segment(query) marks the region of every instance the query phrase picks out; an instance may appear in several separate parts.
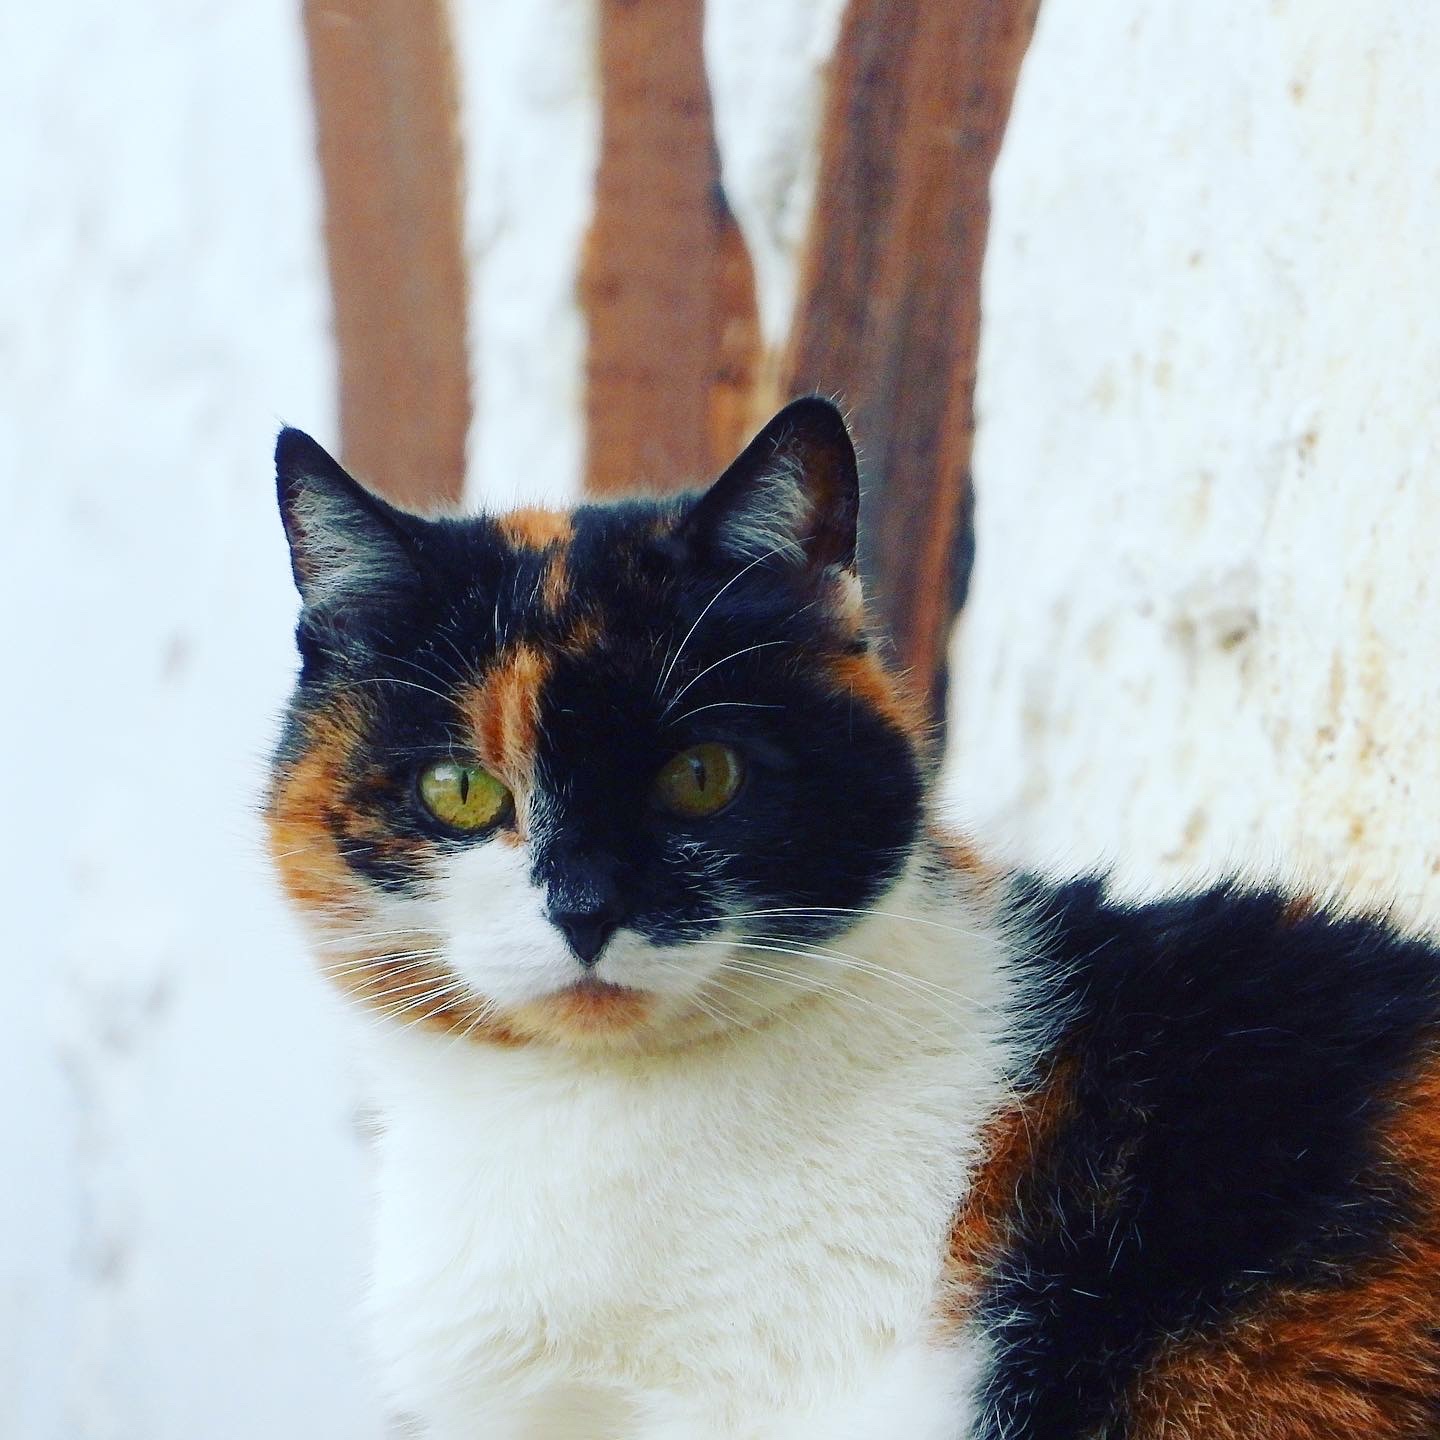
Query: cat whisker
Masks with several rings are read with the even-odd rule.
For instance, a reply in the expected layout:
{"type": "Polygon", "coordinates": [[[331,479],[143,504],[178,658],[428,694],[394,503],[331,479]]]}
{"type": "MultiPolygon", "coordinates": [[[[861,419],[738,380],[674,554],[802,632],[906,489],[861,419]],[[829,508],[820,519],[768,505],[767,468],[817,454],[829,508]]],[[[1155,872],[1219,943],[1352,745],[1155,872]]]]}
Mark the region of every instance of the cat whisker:
{"type": "Polygon", "coordinates": [[[470,1002],[474,1007],[474,1013],[463,1029],[455,1034],[446,1048],[447,1055],[457,1045],[467,1043],[479,1028],[494,1018],[499,1012],[499,1008],[495,1003],[476,994],[473,990],[469,990],[470,1002]]]}
{"type": "MultiPolygon", "coordinates": [[[[754,1034],[759,1028],[756,1024],[745,1021],[711,997],[708,1002],[697,993],[688,998],[705,1013],[722,1024],[729,1023],[754,1034]]],[[[703,988],[716,988],[740,1001],[753,1002],[754,998],[728,984],[717,974],[706,978],[703,988]]],[[[804,1033],[791,1017],[779,1012],[770,1012],[765,1019],[781,1022],[798,1033],[804,1033]]],[[[662,959],[658,962],[665,967],[688,977],[689,972],[686,966],[662,959]]]]}
{"type": "Polygon", "coordinates": [[[737,708],[784,709],[783,705],[754,702],[720,701],[706,704],[695,708],[667,723],[670,726],[676,726],[698,714],[717,708],[737,708]]]}
{"type": "Polygon", "coordinates": [[[383,970],[387,975],[396,976],[411,971],[423,970],[435,960],[442,957],[442,952],[437,950],[425,952],[401,952],[395,955],[367,957],[338,965],[321,965],[321,973],[328,978],[338,978],[374,969],[383,970]],[[408,964],[398,965],[394,962],[407,959],[408,964]]]}
{"type": "Polygon", "coordinates": [[[983,932],[897,911],[870,907],[816,906],[778,907],[737,912],[726,916],[712,917],[718,920],[756,918],[771,916],[848,915],[897,919],[938,929],[969,938],[986,938],[983,932]]]}
{"type": "Polygon", "coordinates": [[[358,946],[381,940],[393,939],[404,936],[424,937],[431,933],[418,926],[406,926],[382,929],[359,930],[321,940],[311,942],[312,948],[321,949],[335,948],[347,945],[354,945],[358,946]]]}
{"type": "Polygon", "coordinates": [[[661,713],[662,722],[678,702],[694,685],[717,668],[731,661],[766,648],[792,643],[785,640],[771,640],[752,645],[733,652],[722,659],[714,662],[689,679],[668,701],[661,713]]]}
{"type": "MultiPolygon", "coordinates": [[[[756,1029],[754,1025],[744,1020],[713,997],[705,997],[700,994],[694,994],[687,998],[701,1012],[721,1026],[731,1025],[752,1032],[756,1029]]],[[[742,998],[738,992],[727,986],[720,986],[729,994],[742,998]]],[[[670,968],[680,971],[684,968],[673,964],[670,968]]]]}
{"type": "Polygon", "coordinates": [[[966,1011],[991,1011],[991,1007],[971,998],[962,992],[950,990],[932,983],[841,952],[823,951],[768,937],[758,937],[750,941],[702,940],[694,943],[736,947],[811,959],[823,964],[837,965],[891,984],[953,1019],[962,1019],[966,1011]]]}
{"type": "MultiPolygon", "coordinates": [[[[831,996],[839,1002],[863,1008],[923,1035],[942,1046],[948,1043],[946,1037],[892,1006],[887,1006],[843,986],[837,985],[809,976],[800,976],[759,960],[732,957],[726,961],[727,968],[766,977],[778,983],[831,996]]],[[[750,948],[769,951],[775,947],[755,946],[750,948]]],[[[782,950],[778,953],[796,953],[782,950]]]]}
{"type": "Polygon", "coordinates": [[[418,690],[436,697],[448,705],[454,705],[454,697],[436,689],[411,681],[389,676],[360,677],[346,683],[338,688],[351,689],[363,685],[372,685],[389,684],[418,690]]]}
{"type": "Polygon", "coordinates": [[[681,658],[688,643],[711,610],[731,587],[758,565],[772,558],[783,550],[791,549],[794,542],[788,539],[748,563],[721,586],[686,632],[674,654],[662,673],[653,693],[658,696],[664,689],[675,667],[681,658]]]}
{"type": "Polygon", "coordinates": [[[387,654],[386,661],[407,665],[415,671],[442,686],[464,682],[464,677],[451,666],[452,674],[442,675],[422,664],[411,656],[392,654],[387,654]]]}
{"type": "Polygon", "coordinates": [[[444,985],[431,988],[403,1005],[388,1007],[387,1012],[391,1018],[397,1019],[459,994],[468,988],[464,980],[456,980],[444,985]]]}
{"type": "MultiPolygon", "coordinates": [[[[947,924],[927,918],[890,910],[866,907],[780,907],[747,911],[733,911],[722,915],[696,918],[691,924],[721,924],[750,918],[849,915],[860,917],[882,917],[941,930],[971,940],[990,941],[994,938],[991,932],[947,924]]],[[[1024,959],[1045,959],[1044,952],[1031,951],[1017,946],[1009,946],[1006,953],[1013,957],[1024,959]]]]}
{"type": "MultiPolygon", "coordinates": [[[[384,963],[373,967],[377,971],[373,978],[399,982],[392,991],[385,991],[381,994],[393,994],[418,984],[425,972],[433,972],[434,967],[431,962],[436,957],[427,955],[412,959],[408,965],[391,966],[384,963]],[[409,979],[399,979],[403,975],[409,975],[409,979]]],[[[359,965],[349,971],[326,971],[327,975],[354,975],[365,972],[370,966],[359,965]]],[[[369,998],[379,999],[381,995],[373,995],[369,998]]]]}
{"type": "Polygon", "coordinates": [[[794,953],[845,965],[850,968],[885,979],[914,993],[917,997],[951,1001],[963,1006],[971,1005],[971,998],[965,991],[944,986],[924,978],[889,968],[873,961],[828,947],[816,946],[808,942],[797,942],[790,938],[760,935],[751,937],[745,943],[756,942],[768,944],[795,947],[794,953]]]}

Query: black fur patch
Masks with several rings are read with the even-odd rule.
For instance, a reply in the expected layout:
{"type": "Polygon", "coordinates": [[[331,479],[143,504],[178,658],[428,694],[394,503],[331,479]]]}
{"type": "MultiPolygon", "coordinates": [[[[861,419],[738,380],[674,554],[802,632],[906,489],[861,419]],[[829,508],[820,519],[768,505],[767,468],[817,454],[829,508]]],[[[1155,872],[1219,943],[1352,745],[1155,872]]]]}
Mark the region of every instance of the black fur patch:
{"type": "Polygon", "coordinates": [[[427,848],[491,842],[491,836],[439,838],[416,805],[414,775],[436,759],[466,757],[463,696],[513,645],[528,644],[544,654],[549,673],[540,695],[537,778],[542,798],[530,838],[534,878],[555,897],[602,876],[627,925],[656,942],[706,938],[716,917],[746,910],[809,910],[755,919],[753,936],[819,938],[849,927],[841,908],[870,904],[903,867],[921,824],[922,775],[913,737],[834,680],[833,661],[854,654],[860,637],[835,606],[837,574],[852,560],[857,491],[853,457],[839,415],[823,401],[801,401],[784,411],[705,495],[580,507],[564,552],[564,592],[545,598],[546,553],[510,544],[492,519],[426,520],[400,512],[367,494],[306,437],[286,431],[278,453],[280,495],[304,606],[296,635],[304,664],[279,758],[281,767],[304,751],[307,722],[348,693],[362,700],[366,718],[333,832],[350,867],[378,886],[404,889],[423,881],[427,848]],[[725,812],[700,822],[664,814],[648,800],[655,775],[676,752],[703,741],[722,741],[741,753],[747,778],[725,812]],[[761,503],[780,482],[796,504],[778,513],[806,529],[789,545],[736,554],[770,523],[761,503]],[[379,826],[405,845],[377,843],[379,826]]]}
{"type": "Polygon", "coordinates": [[[1396,1084],[1438,1054],[1440,962],[1434,949],[1369,919],[1312,914],[1296,919],[1285,896],[1227,887],[1138,907],[1111,901],[1093,880],[1054,888],[1029,880],[1017,889],[1016,908],[1040,915],[1041,953],[1025,963],[1028,995],[1054,1024],[1056,1039],[1046,1063],[1063,1062],[1072,1110],[1016,1196],[1017,1236],[984,1291],[979,1320],[995,1333],[997,1355],[985,1394],[988,1440],[1122,1440],[1125,1430],[1121,1397],[1163,1344],[1262,1305],[1271,1286],[1338,1286],[1407,1219],[1406,1177],[1388,1170],[1376,1144],[1396,1084]]]}

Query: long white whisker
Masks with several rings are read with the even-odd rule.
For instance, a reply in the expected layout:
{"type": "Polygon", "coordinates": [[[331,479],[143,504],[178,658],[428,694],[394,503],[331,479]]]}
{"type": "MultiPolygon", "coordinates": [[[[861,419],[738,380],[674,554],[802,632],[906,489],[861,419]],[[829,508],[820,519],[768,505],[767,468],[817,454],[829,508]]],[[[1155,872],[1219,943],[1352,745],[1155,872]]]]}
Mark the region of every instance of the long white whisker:
{"type": "Polygon", "coordinates": [[[784,550],[792,548],[794,542],[788,540],[752,560],[721,586],[701,612],[682,639],[678,648],[663,672],[655,688],[656,696],[663,690],[690,639],[714,606],[726,592],[752,569],[784,550]]]}
{"type": "Polygon", "coordinates": [[[454,697],[419,683],[388,676],[377,676],[373,677],[364,677],[348,682],[337,688],[350,689],[369,684],[388,684],[412,688],[434,696],[449,705],[454,705],[454,697]]]}
{"type": "Polygon", "coordinates": [[[718,701],[697,707],[671,721],[667,721],[668,725],[675,726],[696,715],[715,708],[750,708],[783,709],[783,705],[754,702],[718,701]]]}
{"type": "MultiPolygon", "coordinates": [[[[769,978],[777,982],[834,996],[837,1000],[859,1006],[895,1021],[943,1045],[948,1043],[946,1037],[893,1007],[880,1004],[870,997],[859,994],[852,990],[811,977],[799,977],[790,972],[780,970],[761,961],[732,957],[725,962],[729,968],[769,978]]],[[[757,946],[752,948],[769,951],[776,947],[757,946]]],[[[781,953],[803,954],[803,952],[777,951],[781,953]]]]}
{"type": "Polygon", "coordinates": [[[966,992],[937,984],[922,977],[895,970],[864,958],[826,946],[816,945],[809,941],[797,941],[789,937],[757,935],[748,939],[766,944],[796,947],[795,952],[842,964],[889,981],[910,990],[919,997],[953,1001],[963,1005],[972,1004],[971,998],[966,992]]]}
{"type": "Polygon", "coordinates": [[[786,640],[769,640],[736,651],[713,663],[688,680],[668,701],[661,713],[660,720],[664,719],[689,689],[714,670],[728,662],[765,648],[793,643],[786,640]]]}

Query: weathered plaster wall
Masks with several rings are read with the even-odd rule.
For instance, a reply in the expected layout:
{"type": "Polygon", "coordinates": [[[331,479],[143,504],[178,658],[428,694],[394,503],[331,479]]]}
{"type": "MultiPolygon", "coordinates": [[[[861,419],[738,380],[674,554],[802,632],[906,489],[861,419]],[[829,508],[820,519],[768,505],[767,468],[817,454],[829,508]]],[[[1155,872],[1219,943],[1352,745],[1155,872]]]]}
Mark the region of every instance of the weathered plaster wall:
{"type": "Polygon", "coordinates": [[[1154,6],[1123,0],[1045,0],[995,181],[975,464],[979,510],[976,583],[958,643],[952,787],[962,813],[1017,853],[1083,867],[1111,857],[1145,885],[1253,858],[1440,915],[1440,591],[1434,578],[1440,526],[1440,146],[1440,26],[1419,0],[1154,6]]]}
{"type": "MultiPolygon", "coordinates": [[[[119,9],[87,4],[0,8],[0,55],[19,56],[0,98],[0,239],[9,282],[0,309],[0,547],[15,702],[2,707],[6,1004],[0,1008],[0,1119],[13,1183],[0,1187],[0,1440],[368,1440],[381,1434],[349,1320],[363,1265],[364,1167],[339,1027],[259,864],[252,799],[290,669],[291,593],[264,458],[282,416],[335,438],[324,279],[298,17],[286,0],[196,6],[147,0],[119,9]]],[[[981,831],[1026,857],[1125,857],[1140,884],[1252,854],[1393,892],[1434,912],[1437,648],[1429,575],[1440,520],[1435,441],[1440,362],[1431,319],[1440,298],[1437,37],[1425,0],[1153,7],[1136,0],[1047,0],[996,187],[977,456],[980,563],[959,646],[952,793],[981,831]]],[[[573,290],[597,142],[592,10],[586,0],[469,0],[456,6],[464,74],[477,388],[470,491],[481,500],[576,493],[584,328],[573,290]]],[[[784,332],[811,177],[819,76],[841,10],[836,0],[711,0],[706,42],[725,177],[755,259],[767,335],[784,332]]]]}
{"type": "Polygon", "coordinates": [[[287,0],[196,6],[177,0],[0,7],[0,257],[0,476],[6,660],[0,738],[4,759],[0,1040],[0,1435],[7,1440],[368,1440],[380,1434],[347,1318],[359,1293],[364,1170],[332,1005],[307,965],[261,864],[254,800],[290,673],[293,600],[267,472],[267,451],[281,416],[333,430],[332,380],[304,68],[297,17],[287,0]]]}

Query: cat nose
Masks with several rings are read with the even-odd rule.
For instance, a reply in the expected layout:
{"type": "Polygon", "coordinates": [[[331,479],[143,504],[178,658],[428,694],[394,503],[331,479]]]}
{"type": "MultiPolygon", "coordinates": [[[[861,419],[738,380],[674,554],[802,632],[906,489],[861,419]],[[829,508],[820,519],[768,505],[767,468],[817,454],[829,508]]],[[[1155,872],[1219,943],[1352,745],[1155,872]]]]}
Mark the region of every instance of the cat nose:
{"type": "Polygon", "coordinates": [[[549,918],[564,934],[569,945],[583,966],[590,968],[596,964],[607,942],[619,927],[622,916],[617,904],[601,902],[591,907],[580,909],[558,909],[553,906],[549,908],[549,918]]]}

